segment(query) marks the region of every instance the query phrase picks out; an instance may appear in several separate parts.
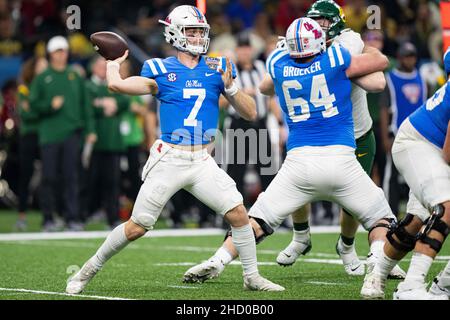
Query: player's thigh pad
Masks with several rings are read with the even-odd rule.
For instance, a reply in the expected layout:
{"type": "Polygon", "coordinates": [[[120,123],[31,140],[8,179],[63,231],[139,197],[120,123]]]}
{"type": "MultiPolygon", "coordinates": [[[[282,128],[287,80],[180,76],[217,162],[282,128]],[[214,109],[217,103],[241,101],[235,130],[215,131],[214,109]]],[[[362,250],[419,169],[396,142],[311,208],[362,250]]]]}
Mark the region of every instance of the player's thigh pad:
{"type": "Polygon", "coordinates": [[[151,229],[157,220],[164,206],[174,193],[182,188],[184,180],[184,171],[169,161],[169,159],[164,158],[156,164],[148,174],[144,182],[141,187],[134,205],[131,220],[137,224],[148,230],[151,229]]]}
{"type": "Polygon", "coordinates": [[[444,160],[442,156],[442,150],[421,136],[408,120],[405,120],[401,126],[393,145],[392,154],[394,163],[401,174],[405,179],[411,190],[417,199],[425,208],[430,209],[436,205],[444,202],[450,200],[450,167],[444,160]]]}
{"type": "Polygon", "coordinates": [[[194,164],[195,168],[190,177],[190,183],[185,189],[217,213],[223,216],[229,211],[242,204],[243,204],[243,198],[239,191],[237,190],[235,181],[223,170],[219,167],[212,157],[208,155],[207,158],[199,161],[194,164]]]}
{"type": "Polygon", "coordinates": [[[336,164],[340,169],[336,177],[336,190],[334,200],[352,214],[354,218],[360,222],[366,230],[370,229],[377,221],[386,218],[396,218],[392,212],[381,188],[377,187],[358,162],[355,157],[350,156],[348,157],[341,157],[336,159],[336,164]]]}
{"type": "Polygon", "coordinates": [[[270,225],[274,229],[278,228],[287,217],[301,207],[313,200],[313,194],[303,190],[302,186],[308,188],[309,184],[307,176],[307,167],[306,163],[297,160],[295,152],[289,152],[282,166],[275,177],[264,192],[261,193],[256,201],[249,211],[249,216],[260,218],[270,225]]]}

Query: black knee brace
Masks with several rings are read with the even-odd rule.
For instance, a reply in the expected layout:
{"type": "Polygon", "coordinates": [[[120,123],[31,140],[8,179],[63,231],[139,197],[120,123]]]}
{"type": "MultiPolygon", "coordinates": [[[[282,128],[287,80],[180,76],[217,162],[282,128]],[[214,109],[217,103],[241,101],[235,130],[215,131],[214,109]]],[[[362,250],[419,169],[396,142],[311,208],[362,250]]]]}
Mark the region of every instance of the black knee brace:
{"type": "Polygon", "coordinates": [[[389,230],[386,236],[390,244],[396,249],[404,252],[408,252],[413,250],[415,246],[417,239],[416,235],[412,235],[407,232],[405,228],[407,226],[413,221],[414,215],[408,213],[395,227],[389,230]],[[394,234],[398,240],[393,237],[394,234]]]}
{"type": "MultiPolygon", "coordinates": [[[[262,235],[259,237],[256,236],[256,233],[254,229],[253,228],[253,233],[255,238],[256,244],[258,244],[262,241],[268,236],[272,234],[273,234],[274,230],[263,220],[259,218],[251,217],[252,218],[257,222],[263,231],[263,235],[262,235]]],[[[231,229],[229,229],[226,234],[224,240],[224,242],[227,238],[232,236],[232,232],[231,229]]]]}
{"type": "Polygon", "coordinates": [[[445,208],[441,204],[434,206],[431,216],[423,223],[425,224],[421,230],[418,235],[418,239],[424,243],[429,245],[437,253],[441,250],[443,242],[444,242],[450,231],[449,226],[443,221],[441,219],[444,214],[445,208]],[[428,234],[432,229],[442,234],[444,238],[442,242],[428,236],[428,234]]]}
{"type": "Polygon", "coordinates": [[[375,229],[381,227],[386,228],[389,230],[394,229],[396,225],[396,221],[395,218],[384,218],[380,220],[384,220],[386,222],[380,222],[370,228],[368,232],[368,236],[370,237],[370,233],[375,229]]]}

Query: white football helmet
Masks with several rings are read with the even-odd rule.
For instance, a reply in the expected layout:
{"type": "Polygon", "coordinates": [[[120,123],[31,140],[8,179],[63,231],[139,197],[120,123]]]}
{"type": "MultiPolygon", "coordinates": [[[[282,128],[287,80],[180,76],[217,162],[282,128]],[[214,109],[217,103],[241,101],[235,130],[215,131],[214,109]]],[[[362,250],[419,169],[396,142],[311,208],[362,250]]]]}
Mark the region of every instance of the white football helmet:
{"type": "Polygon", "coordinates": [[[299,18],[292,22],[287,31],[286,38],[287,48],[291,57],[296,58],[301,58],[310,57],[321,53],[326,50],[326,37],[325,33],[317,22],[310,18],[299,18]]]}
{"type": "Polygon", "coordinates": [[[203,13],[197,7],[186,5],[175,7],[164,21],[160,20],[158,21],[166,26],[164,34],[167,42],[179,50],[182,51],[188,52],[194,55],[201,55],[206,53],[210,44],[209,33],[210,27],[203,13]],[[193,37],[188,37],[185,32],[189,28],[198,28],[202,30],[201,38],[193,37]]]}

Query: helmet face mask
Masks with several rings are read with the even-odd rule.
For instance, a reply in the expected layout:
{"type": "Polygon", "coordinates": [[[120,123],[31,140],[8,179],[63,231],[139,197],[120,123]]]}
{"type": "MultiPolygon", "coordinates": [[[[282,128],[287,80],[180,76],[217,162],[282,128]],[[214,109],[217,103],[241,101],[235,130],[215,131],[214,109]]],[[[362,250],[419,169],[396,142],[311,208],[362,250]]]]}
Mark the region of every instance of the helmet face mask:
{"type": "Polygon", "coordinates": [[[160,20],[158,21],[166,26],[164,34],[166,39],[166,42],[172,45],[177,49],[184,52],[188,52],[194,55],[199,55],[206,54],[210,42],[209,35],[210,27],[206,20],[205,16],[195,7],[186,5],[182,5],[175,8],[164,21],[160,20]]]}

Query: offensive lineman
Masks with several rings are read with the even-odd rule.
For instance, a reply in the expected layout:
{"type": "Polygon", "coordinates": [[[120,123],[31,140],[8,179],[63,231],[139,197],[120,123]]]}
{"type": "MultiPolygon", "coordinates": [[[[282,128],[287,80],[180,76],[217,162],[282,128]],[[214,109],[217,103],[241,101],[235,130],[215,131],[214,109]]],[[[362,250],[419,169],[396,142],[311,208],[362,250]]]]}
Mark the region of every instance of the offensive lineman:
{"type": "MultiPolygon", "coordinates": [[[[372,120],[368,109],[366,93],[362,86],[368,87],[372,82],[376,82],[380,77],[384,78],[382,71],[357,79],[352,86],[351,98],[353,107],[354,132],[357,146],[355,152],[358,161],[366,172],[370,176],[376,151],[375,138],[372,128],[372,120]]],[[[332,0],[318,0],[309,9],[306,16],[317,21],[327,35],[327,45],[339,44],[348,50],[352,56],[363,53],[370,49],[365,47],[360,35],[345,26],[345,18],[342,8],[332,0]]],[[[341,233],[336,244],[336,251],[342,260],[345,272],[350,275],[365,275],[364,265],[358,257],[354,245],[354,239],[359,224],[344,208],[340,214],[341,233]]],[[[312,247],[308,221],[310,216],[307,205],[292,215],[294,224],[293,238],[290,244],[280,252],[276,259],[277,263],[283,266],[291,266],[301,254],[306,254],[312,247]]],[[[391,271],[390,277],[404,279],[405,272],[397,266],[391,271]]]]}
{"type": "MultiPolygon", "coordinates": [[[[259,87],[261,92],[267,95],[277,94],[289,127],[288,152],[286,159],[278,173],[265,192],[261,193],[249,213],[258,242],[274,232],[288,215],[307,203],[317,200],[331,200],[348,209],[369,231],[369,241],[371,245],[371,251],[382,250],[379,244],[384,242],[388,227],[395,219],[381,189],[377,187],[357,162],[354,152],[355,144],[350,96],[351,92],[351,83],[349,79],[383,70],[388,64],[387,58],[376,50],[352,57],[347,50],[338,45],[333,45],[326,49],[325,33],[317,22],[309,18],[298,18],[290,26],[286,35],[287,51],[280,49],[274,51],[267,61],[268,73],[259,87]]],[[[199,282],[219,276],[227,263],[236,257],[237,254],[229,234],[223,245],[211,259],[188,270],[184,277],[184,282],[199,282]]],[[[375,264],[376,259],[372,259],[371,263],[375,264]]],[[[362,290],[363,297],[366,291],[362,290]]]]}
{"type": "MultiPolygon", "coordinates": [[[[385,254],[366,280],[367,285],[373,286],[373,296],[383,296],[386,276],[395,261],[403,258],[408,251],[414,250],[410,265],[405,280],[399,284],[393,296],[394,300],[448,300],[450,291],[450,275],[449,264],[445,269],[435,280],[429,292],[427,293],[425,280],[434,259],[441,248],[450,230],[450,118],[450,86],[448,81],[429,99],[403,122],[394,141],[392,152],[394,162],[399,171],[404,177],[410,188],[409,200],[407,206],[407,214],[397,227],[389,232],[387,237],[389,241],[385,245],[385,254]]],[[[445,73],[450,76],[450,47],[444,56],[445,73]]]]}
{"type": "Polygon", "coordinates": [[[166,59],[151,59],[145,62],[140,77],[130,77],[122,80],[119,73],[120,64],[126,59],[128,52],[122,57],[108,62],[107,69],[108,86],[113,91],[134,95],[153,94],[161,101],[160,119],[162,136],[151,148],[149,158],[144,168],[142,178],[144,182],[139,192],[130,220],[114,229],[96,253],[67,284],[66,292],[73,294],[81,292],[87,284],[109,259],[133,241],[141,237],[153,227],[163,207],[173,194],[183,188],[191,193],[224,217],[232,225],[233,243],[239,253],[244,271],[244,288],[251,290],[276,291],[284,291],[283,287],[273,283],[259,275],[257,265],[255,239],[243,202],[242,196],[237,190],[234,181],[223,171],[217,165],[207,152],[207,146],[213,142],[217,128],[219,95],[224,93],[230,104],[246,119],[253,119],[256,114],[255,103],[253,99],[238,89],[233,80],[234,74],[231,63],[228,59],[204,57],[209,45],[209,26],[204,15],[195,7],[184,5],[175,8],[164,21],[166,41],[177,49],[177,57],[170,57],[166,59]]]}

